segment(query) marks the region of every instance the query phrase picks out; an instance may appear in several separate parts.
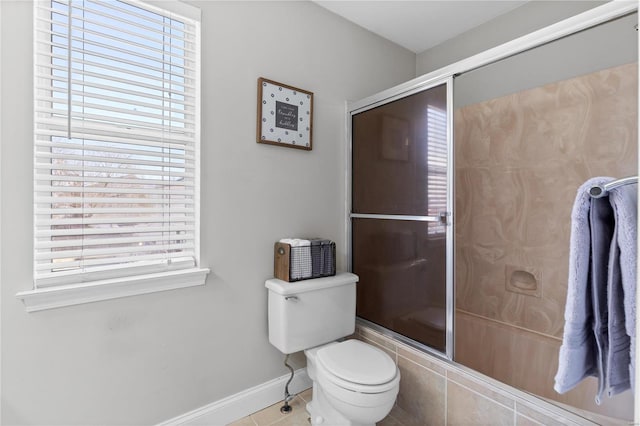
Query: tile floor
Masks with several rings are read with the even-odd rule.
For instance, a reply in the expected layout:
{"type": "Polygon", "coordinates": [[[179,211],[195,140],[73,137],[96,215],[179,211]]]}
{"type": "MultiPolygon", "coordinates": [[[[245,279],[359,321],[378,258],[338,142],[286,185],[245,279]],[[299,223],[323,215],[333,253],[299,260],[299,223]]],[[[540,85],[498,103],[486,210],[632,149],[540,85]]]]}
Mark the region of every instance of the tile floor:
{"type": "MultiPolygon", "coordinates": [[[[312,389],[310,388],[297,395],[290,403],[292,410],[289,414],[280,413],[281,401],[273,405],[234,422],[227,426],[269,426],[273,425],[280,426],[310,426],[309,416],[305,408],[307,402],[311,401],[312,395],[312,389]]],[[[404,426],[404,423],[400,422],[397,417],[402,418],[405,414],[400,412],[396,406],[387,417],[377,424],[377,426],[404,426]]]]}

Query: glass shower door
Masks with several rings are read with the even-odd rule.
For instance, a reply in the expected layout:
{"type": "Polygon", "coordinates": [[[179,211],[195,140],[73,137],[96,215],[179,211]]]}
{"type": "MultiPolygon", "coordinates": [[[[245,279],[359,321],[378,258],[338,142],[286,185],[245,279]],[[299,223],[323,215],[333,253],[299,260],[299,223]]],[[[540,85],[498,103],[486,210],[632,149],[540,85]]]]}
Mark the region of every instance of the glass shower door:
{"type": "Polygon", "coordinates": [[[360,112],[352,112],[352,210],[351,215],[352,269],[360,278],[357,288],[357,316],[426,346],[451,355],[452,320],[447,308],[453,303],[447,259],[451,244],[451,227],[446,222],[450,220],[451,200],[449,193],[449,140],[448,82],[360,112]]]}

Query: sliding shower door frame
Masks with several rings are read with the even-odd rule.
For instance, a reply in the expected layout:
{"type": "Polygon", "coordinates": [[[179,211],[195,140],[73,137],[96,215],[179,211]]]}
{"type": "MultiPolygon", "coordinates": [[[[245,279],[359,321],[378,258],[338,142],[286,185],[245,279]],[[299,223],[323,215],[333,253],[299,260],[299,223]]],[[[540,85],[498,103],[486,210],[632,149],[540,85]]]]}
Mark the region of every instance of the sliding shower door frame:
{"type": "MultiPolygon", "coordinates": [[[[448,222],[446,238],[446,310],[446,349],[445,354],[413,340],[366,320],[359,318],[360,322],[383,333],[436,356],[453,361],[454,351],[454,313],[455,309],[454,276],[454,252],[455,218],[453,207],[454,194],[453,133],[453,80],[456,76],[543,45],[570,35],[635,12],[638,8],[638,2],[612,1],[495,47],[366,98],[346,104],[346,163],[345,192],[346,196],[345,217],[346,230],[345,247],[348,269],[352,271],[352,217],[363,217],[363,215],[352,215],[352,119],[354,115],[403,98],[445,83],[447,87],[447,145],[448,149],[447,174],[447,202],[448,222]]],[[[640,407],[636,406],[637,415],[640,407]]]]}
{"type": "Polygon", "coordinates": [[[347,220],[346,224],[347,234],[347,261],[349,270],[353,271],[352,258],[352,219],[359,218],[368,219],[429,222],[440,222],[445,224],[446,234],[446,307],[445,353],[362,318],[358,318],[362,323],[409,345],[430,353],[441,358],[445,357],[449,360],[453,360],[454,342],[453,318],[454,308],[454,273],[455,269],[454,260],[454,238],[453,207],[454,197],[453,172],[454,168],[453,147],[453,75],[437,79],[432,79],[411,89],[361,107],[357,109],[348,109],[347,128],[348,147],[347,160],[347,220]],[[422,215],[373,214],[352,213],[352,120],[355,115],[436,87],[444,84],[446,88],[446,135],[447,154],[446,181],[447,191],[445,212],[440,212],[440,216],[422,215]]]}

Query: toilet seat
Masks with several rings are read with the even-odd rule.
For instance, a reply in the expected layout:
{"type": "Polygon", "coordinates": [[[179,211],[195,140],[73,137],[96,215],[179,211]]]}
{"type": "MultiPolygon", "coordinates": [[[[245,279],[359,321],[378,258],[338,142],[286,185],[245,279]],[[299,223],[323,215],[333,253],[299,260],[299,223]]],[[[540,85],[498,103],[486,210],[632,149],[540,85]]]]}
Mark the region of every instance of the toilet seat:
{"type": "Polygon", "coordinates": [[[360,341],[352,339],[321,348],[317,353],[317,362],[320,375],[333,384],[348,391],[370,394],[383,393],[393,389],[399,383],[399,376],[397,367],[392,359],[383,351],[360,341]]]}

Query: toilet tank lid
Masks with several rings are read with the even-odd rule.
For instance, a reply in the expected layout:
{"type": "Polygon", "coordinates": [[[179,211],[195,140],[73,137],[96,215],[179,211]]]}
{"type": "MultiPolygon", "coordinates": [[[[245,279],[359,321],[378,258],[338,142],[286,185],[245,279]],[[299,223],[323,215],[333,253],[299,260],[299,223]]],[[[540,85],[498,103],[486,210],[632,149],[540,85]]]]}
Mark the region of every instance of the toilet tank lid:
{"type": "Polygon", "coordinates": [[[290,295],[327,288],[351,284],[355,284],[360,279],[357,275],[347,272],[340,272],[334,276],[311,279],[294,282],[287,282],[276,278],[270,279],[265,282],[265,286],[270,290],[280,295],[290,295]]]}

